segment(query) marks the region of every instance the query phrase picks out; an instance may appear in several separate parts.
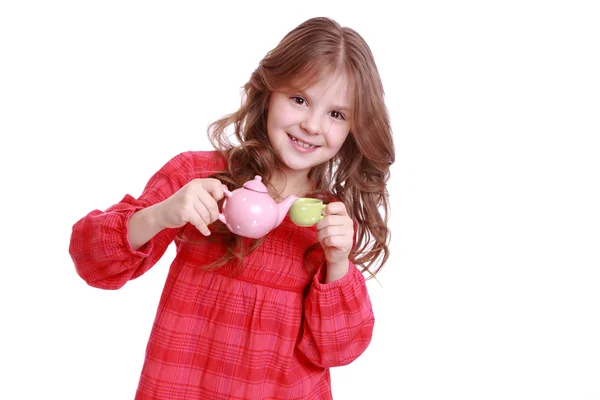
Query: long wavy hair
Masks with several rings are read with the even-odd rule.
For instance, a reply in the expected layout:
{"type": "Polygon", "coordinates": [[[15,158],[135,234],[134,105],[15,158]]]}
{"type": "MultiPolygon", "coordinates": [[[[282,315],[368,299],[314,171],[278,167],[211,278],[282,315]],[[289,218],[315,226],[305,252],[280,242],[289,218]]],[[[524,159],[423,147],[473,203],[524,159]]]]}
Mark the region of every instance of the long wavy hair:
{"type": "MultiPolygon", "coordinates": [[[[271,181],[274,171],[281,170],[282,166],[271,147],[267,134],[267,107],[271,93],[281,88],[308,88],[320,81],[341,73],[347,78],[354,99],[351,116],[351,130],[337,155],[329,161],[311,169],[309,176],[313,184],[313,192],[305,195],[329,201],[335,199],[344,203],[350,216],[355,222],[355,244],[350,254],[350,260],[373,278],[384,265],[389,256],[390,231],[388,227],[389,202],[386,184],[389,178],[389,169],[395,158],[395,154],[388,111],[384,101],[384,89],[371,50],[363,38],[354,30],[340,25],[332,19],[319,17],[307,20],[288,33],[275,48],[266,54],[243,88],[241,106],[237,111],[214,122],[208,128],[209,141],[227,162],[227,170],[211,175],[227,185],[231,191],[241,186],[256,175],[260,175],[271,193],[277,195],[271,181]]],[[[210,226],[217,239],[225,244],[226,252],[222,257],[204,268],[216,268],[233,261],[241,268],[243,257],[261,244],[264,239],[250,240],[233,234],[218,221],[210,226]]],[[[305,263],[310,270],[318,266],[308,261],[310,253],[321,247],[316,243],[305,252],[305,263]]],[[[323,258],[315,263],[323,263],[323,258]]]]}

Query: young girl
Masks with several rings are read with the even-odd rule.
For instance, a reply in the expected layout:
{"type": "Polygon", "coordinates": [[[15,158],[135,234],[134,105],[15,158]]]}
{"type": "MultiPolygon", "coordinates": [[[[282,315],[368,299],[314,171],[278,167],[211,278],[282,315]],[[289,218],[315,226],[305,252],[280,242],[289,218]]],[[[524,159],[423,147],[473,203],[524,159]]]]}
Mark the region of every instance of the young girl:
{"type": "Polygon", "coordinates": [[[331,19],[313,18],[293,29],[260,63],[245,86],[241,109],[211,124],[209,136],[216,150],[183,152],[172,159],[151,177],[139,199],[128,195],[105,211],[93,210],[74,225],[69,249],[78,274],[91,286],[114,290],[145,273],[159,260],[173,240],[178,248],[159,303],[135,399],[332,399],[329,368],[349,364],[364,352],[371,340],[374,318],[362,271],[374,276],[387,260],[389,236],[387,223],[388,203],[386,185],[395,154],[381,80],[367,43],[352,29],[344,28],[331,19]],[[224,184],[232,191],[257,175],[277,202],[289,195],[320,198],[325,200],[324,218],[312,227],[298,227],[287,216],[281,224],[259,240],[233,235],[218,219],[224,184]]]}

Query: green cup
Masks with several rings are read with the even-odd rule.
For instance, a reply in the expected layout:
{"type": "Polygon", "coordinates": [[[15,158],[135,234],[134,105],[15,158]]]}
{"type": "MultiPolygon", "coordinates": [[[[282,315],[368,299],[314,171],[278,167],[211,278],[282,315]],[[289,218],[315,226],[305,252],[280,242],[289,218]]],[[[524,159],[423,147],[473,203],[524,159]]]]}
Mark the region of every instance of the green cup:
{"type": "Polygon", "coordinates": [[[321,219],[323,218],[322,212],[326,205],[321,200],[310,198],[300,198],[295,201],[288,212],[289,217],[296,225],[305,227],[314,225],[321,219]]]}

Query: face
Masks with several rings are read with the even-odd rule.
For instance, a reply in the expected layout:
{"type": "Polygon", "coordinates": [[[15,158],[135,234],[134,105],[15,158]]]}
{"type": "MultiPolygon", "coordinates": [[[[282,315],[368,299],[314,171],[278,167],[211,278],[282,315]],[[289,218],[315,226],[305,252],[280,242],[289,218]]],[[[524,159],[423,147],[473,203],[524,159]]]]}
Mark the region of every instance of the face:
{"type": "Polygon", "coordinates": [[[346,78],[342,75],[331,79],[304,90],[284,90],[273,92],[269,98],[267,121],[267,131],[269,140],[276,154],[284,165],[287,172],[308,174],[310,169],[331,159],[335,156],[343,144],[351,128],[351,109],[352,99],[349,92],[346,78]]]}

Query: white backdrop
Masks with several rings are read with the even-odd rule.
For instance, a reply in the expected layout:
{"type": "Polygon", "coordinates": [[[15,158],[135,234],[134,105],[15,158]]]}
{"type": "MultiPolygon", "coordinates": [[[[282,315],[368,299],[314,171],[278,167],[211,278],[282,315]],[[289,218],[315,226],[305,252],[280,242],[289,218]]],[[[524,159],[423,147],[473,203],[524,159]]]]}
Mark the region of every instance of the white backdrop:
{"type": "Polygon", "coordinates": [[[7,1],[0,6],[0,149],[2,249],[0,263],[1,350],[1,399],[133,399],[147,341],[173,249],[148,273],[115,292],[90,288],[76,275],[67,250],[72,225],[90,210],[107,208],[128,193],[138,197],[148,178],[171,157],[182,151],[209,148],[204,133],[209,122],[239,106],[239,90],[259,61],[291,29],[310,16],[327,15],[359,31],[372,46],[384,83],[393,125],[397,157],[389,187],[392,204],[392,254],[378,281],[368,283],[377,319],[372,345],[354,364],[331,371],[335,399],[520,399],[600,400],[600,23],[595,1],[415,1],[411,2],[331,1],[217,3],[136,1],[129,0],[92,2],[58,0],[53,2],[7,1]]]}

